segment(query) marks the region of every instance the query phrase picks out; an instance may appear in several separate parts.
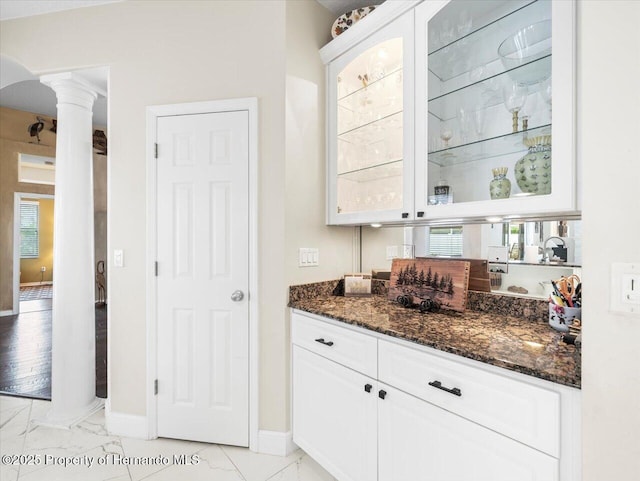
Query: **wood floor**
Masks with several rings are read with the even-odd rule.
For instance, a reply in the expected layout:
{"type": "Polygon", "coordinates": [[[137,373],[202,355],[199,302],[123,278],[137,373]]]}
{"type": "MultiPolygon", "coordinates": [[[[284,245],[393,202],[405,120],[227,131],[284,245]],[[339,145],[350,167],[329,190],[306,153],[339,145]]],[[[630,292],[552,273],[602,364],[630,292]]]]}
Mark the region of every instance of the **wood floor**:
{"type": "MultiPolygon", "coordinates": [[[[47,400],[51,399],[51,350],[52,322],[51,299],[39,299],[20,303],[20,315],[0,317],[0,393],[47,400]]],[[[107,398],[107,310],[106,306],[96,306],[95,314],[96,354],[96,397],[107,398]]]]}

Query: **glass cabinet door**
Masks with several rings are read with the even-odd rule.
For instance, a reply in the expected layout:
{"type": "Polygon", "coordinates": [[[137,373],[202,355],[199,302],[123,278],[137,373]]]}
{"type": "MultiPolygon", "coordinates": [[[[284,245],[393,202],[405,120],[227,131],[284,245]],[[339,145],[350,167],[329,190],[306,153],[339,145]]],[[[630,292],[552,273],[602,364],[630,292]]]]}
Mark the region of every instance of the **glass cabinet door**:
{"type": "Polygon", "coordinates": [[[418,79],[423,96],[418,95],[417,129],[421,129],[417,155],[416,175],[422,186],[416,191],[416,209],[425,208],[428,218],[542,213],[575,210],[575,187],[573,115],[573,2],[517,0],[486,2],[452,0],[436,13],[417,15],[418,62],[416,68],[423,72],[418,79]]]}
{"type": "Polygon", "coordinates": [[[407,65],[406,58],[412,63],[413,42],[413,12],[409,12],[373,35],[364,42],[332,63],[329,68],[329,201],[329,224],[377,222],[402,219],[409,218],[413,200],[412,190],[407,192],[407,168],[412,166],[413,137],[412,129],[406,130],[407,121],[411,127],[413,98],[406,98],[413,85],[413,66],[407,65]]]}

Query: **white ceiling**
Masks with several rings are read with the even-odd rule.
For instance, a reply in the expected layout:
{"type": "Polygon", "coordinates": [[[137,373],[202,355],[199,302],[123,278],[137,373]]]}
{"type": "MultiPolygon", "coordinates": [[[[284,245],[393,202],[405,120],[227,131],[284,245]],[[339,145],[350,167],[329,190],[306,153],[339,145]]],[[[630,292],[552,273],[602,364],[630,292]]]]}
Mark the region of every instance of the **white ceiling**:
{"type": "Polygon", "coordinates": [[[0,20],[6,20],[16,18],[40,15],[60,11],[93,6],[102,4],[118,2],[123,0],[0,0],[0,20]]]}

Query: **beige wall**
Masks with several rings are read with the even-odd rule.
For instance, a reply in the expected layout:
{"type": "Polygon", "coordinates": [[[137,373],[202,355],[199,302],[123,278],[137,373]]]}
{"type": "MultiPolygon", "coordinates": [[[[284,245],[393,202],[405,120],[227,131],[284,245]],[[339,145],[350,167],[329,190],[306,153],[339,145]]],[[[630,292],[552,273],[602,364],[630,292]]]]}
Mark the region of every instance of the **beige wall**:
{"type": "Polygon", "coordinates": [[[618,2],[586,1],[579,3],[579,48],[578,57],[579,95],[579,153],[583,162],[583,263],[584,299],[590,301],[584,306],[583,373],[583,481],[636,481],[640,471],[640,316],[614,314],[609,309],[611,266],[613,262],[640,262],[640,156],[637,143],[640,130],[640,95],[638,91],[640,75],[640,2],[631,0],[618,2]]]}
{"type": "Polygon", "coordinates": [[[259,98],[259,218],[260,408],[262,429],[281,431],[289,429],[288,396],[288,353],[287,286],[295,281],[336,277],[350,253],[341,254],[349,234],[323,227],[324,166],[323,141],[324,109],[323,72],[317,49],[328,40],[332,16],[311,1],[131,1],[3,22],[0,34],[0,50],[37,74],[98,65],[109,66],[109,239],[111,248],[125,250],[126,267],[110,270],[109,294],[111,323],[110,340],[111,407],[115,411],[137,415],[145,415],[145,292],[145,211],[145,110],[148,105],[155,105],[254,96],[259,98]],[[287,133],[285,127],[287,57],[292,76],[318,86],[314,107],[302,112],[298,118],[287,117],[287,133]],[[321,268],[298,275],[298,269],[290,264],[297,246],[312,239],[302,237],[307,225],[312,225],[325,260],[321,268]],[[310,143],[294,156],[287,156],[285,140],[289,128],[297,123],[305,128],[303,138],[310,143]],[[292,168],[310,172],[294,190],[289,189],[287,170],[292,168]],[[297,228],[289,224],[307,215],[309,220],[297,228]],[[47,38],[47,48],[42,50],[40,38],[47,38]],[[300,58],[304,58],[301,71],[296,70],[300,58]]]}
{"type": "MultiPolygon", "coordinates": [[[[54,195],[54,186],[48,185],[18,182],[18,155],[22,153],[51,157],[55,157],[56,135],[48,130],[51,126],[50,116],[0,107],[0,247],[0,311],[12,311],[13,293],[13,252],[14,192],[54,195]],[[37,116],[45,119],[46,125],[40,134],[41,144],[33,143],[33,138],[29,136],[27,127],[35,121],[37,116]]],[[[107,199],[107,156],[94,154],[93,164],[94,176],[95,246],[96,263],[99,259],[106,259],[107,227],[106,221],[107,199]]],[[[47,263],[37,265],[38,272],[36,282],[40,280],[40,266],[45,265],[47,269],[44,280],[51,280],[53,266],[47,263]]],[[[96,129],[107,130],[103,126],[95,126],[96,129]]],[[[22,278],[21,282],[32,282],[22,278]]]]}
{"type": "MultiPolygon", "coordinates": [[[[333,15],[314,1],[288,1],[286,15],[286,73],[285,122],[286,168],[285,177],[279,180],[286,192],[284,224],[285,234],[283,267],[285,280],[280,294],[283,324],[273,340],[280,348],[278,363],[286,368],[286,372],[280,372],[278,387],[278,405],[262,405],[263,411],[277,410],[283,412],[288,427],[289,419],[289,314],[285,307],[288,293],[286,288],[291,285],[339,278],[351,269],[353,228],[341,227],[329,227],[325,225],[325,70],[317,51],[330,40],[330,27],[335,19],[333,15]],[[298,267],[298,250],[302,247],[319,247],[319,267],[298,267]]],[[[269,378],[264,383],[270,383],[275,379],[269,378]]]]}
{"type": "Polygon", "coordinates": [[[36,121],[36,114],[0,107],[0,259],[0,311],[11,311],[13,307],[13,278],[14,196],[15,192],[46,194],[53,195],[54,187],[49,185],[22,183],[18,181],[18,153],[24,153],[42,156],[55,157],[55,135],[46,129],[41,132],[41,144],[29,143],[33,140],[29,135],[27,127],[36,121]]]}
{"type": "Polygon", "coordinates": [[[39,258],[20,259],[20,283],[30,283],[43,281],[52,282],[53,253],[54,199],[33,199],[23,198],[23,200],[28,200],[38,202],[39,206],[39,258]],[[41,273],[41,266],[46,267],[46,271],[41,273]]]}

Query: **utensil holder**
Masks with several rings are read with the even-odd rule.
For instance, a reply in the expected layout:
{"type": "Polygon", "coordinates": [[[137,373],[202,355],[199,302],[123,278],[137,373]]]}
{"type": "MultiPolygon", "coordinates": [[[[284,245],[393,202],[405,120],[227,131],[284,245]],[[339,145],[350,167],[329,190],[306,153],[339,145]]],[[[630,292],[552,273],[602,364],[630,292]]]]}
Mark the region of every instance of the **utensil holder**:
{"type": "Polygon", "coordinates": [[[571,325],[572,325],[575,318],[581,319],[581,308],[575,307],[560,306],[553,303],[549,303],[549,323],[551,327],[561,332],[568,332],[571,325]]]}

